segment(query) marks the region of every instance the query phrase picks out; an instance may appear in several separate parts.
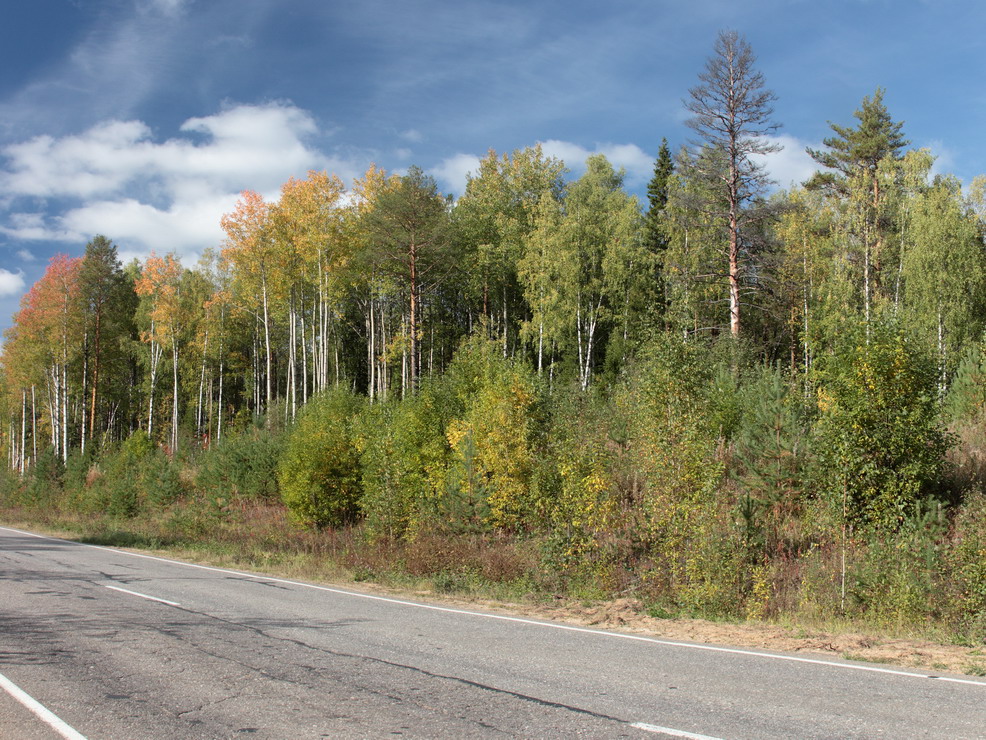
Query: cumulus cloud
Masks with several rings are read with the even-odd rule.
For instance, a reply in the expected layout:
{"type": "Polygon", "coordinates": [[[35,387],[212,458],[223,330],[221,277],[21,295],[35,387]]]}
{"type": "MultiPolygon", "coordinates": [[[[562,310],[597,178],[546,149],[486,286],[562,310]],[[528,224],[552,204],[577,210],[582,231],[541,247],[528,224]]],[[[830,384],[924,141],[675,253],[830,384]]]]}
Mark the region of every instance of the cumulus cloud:
{"type": "Polygon", "coordinates": [[[953,172],[956,162],[955,152],[940,139],[935,139],[930,141],[923,147],[929,150],[934,157],[934,161],[932,165],[930,173],[932,177],[939,175],[946,175],[953,172]]]}
{"type": "Polygon", "coordinates": [[[261,187],[289,172],[326,163],[322,155],[306,146],[302,138],[316,132],[315,123],[307,113],[291,106],[266,106],[240,106],[209,117],[188,119],[180,128],[183,134],[201,135],[205,140],[198,143],[188,136],[155,144],[150,127],[139,121],[109,121],[98,125],[81,134],[58,139],[42,136],[6,147],[3,152],[11,162],[9,170],[0,175],[0,191],[10,195],[47,197],[62,196],[85,198],[115,193],[137,181],[161,180],[166,189],[173,191],[189,183],[204,180],[220,188],[261,187]]]}
{"type": "MultiPolygon", "coordinates": [[[[625,184],[630,188],[636,188],[647,182],[653,174],[654,158],[635,144],[597,144],[596,149],[589,149],[575,143],[557,140],[548,140],[540,143],[543,153],[548,157],[553,157],[563,161],[568,169],[576,176],[584,172],[586,159],[593,154],[603,154],[616,169],[624,169],[626,173],[625,184]]],[[[476,155],[459,153],[442,161],[439,165],[428,171],[457,196],[464,192],[468,175],[478,172],[481,157],[476,155]]]]}
{"type": "Polygon", "coordinates": [[[781,150],[771,154],[756,158],[759,163],[763,164],[767,172],[780,188],[788,189],[799,185],[810,178],[818,168],[818,164],[807,154],[806,147],[821,148],[821,144],[805,142],[788,135],[769,137],[773,142],[782,146],[781,150]]]}
{"type": "Polygon", "coordinates": [[[22,249],[16,252],[17,257],[23,262],[30,263],[37,261],[35,255],[28,250],[22,249]]]}
{"type": "Polygon", "coordinates": [[[480,157],[473,155],[460,153],[444,160],[437,166],[428,171],[433,176],[451,192],[456,195],[460,195],[464,193],[467,181],[467,176],[474,175],[479,171],[480,157]]]}
{"type": "Polygon", "coordinates": [[[3,268],[0,268],[0,297],[15,296],[21,294],[25,288],[24,274],[20,270],[16,273],[11,272],[3,268]]]}
{"type": "Polygon", "coordinates": [[[633,188],[648,181],[653,173],[654,157],[648,154],[635,144],[597,144],[593,151],[575,143],[553,140],[549,140],[541,143],[544,153],[562,160],[572,172],[578,174],[584,171],[585,160],[590,156],[596,154],[603,154],[616,169],[623,168],[626,172],[626,185],[633,188]]]}
{"type": "Polygon", "coordinates": [[[309,113],[288,104],[240,105],[210,116],[188,119],[180,128],[181,135],[159,143],[148,126],[141,121],[107,121],[76,135],[57,138],[42,136],[4,148],[9,165],[0,174],[0,196],[13,206],[0,225],[0,232],[21,240],[85,241],[95,233],[105,233],[125,248],[139,253],[151,250],[195,254],[220,240],[219,217],[232,208],[240,191],[251,188],[271,197],[290,176],[304,176],[309,169],[327,169],[349,180],[359,169],[350,162],[324,155],[307,142],[319,129],[309,113]],[[46,209],[54,202],[62,210],[49,216],[46,209]],[[34,208],[18,211],[16,204],[29,202],[34,208]],[[39,210],[38,198],[47,205],[39,210]]]}

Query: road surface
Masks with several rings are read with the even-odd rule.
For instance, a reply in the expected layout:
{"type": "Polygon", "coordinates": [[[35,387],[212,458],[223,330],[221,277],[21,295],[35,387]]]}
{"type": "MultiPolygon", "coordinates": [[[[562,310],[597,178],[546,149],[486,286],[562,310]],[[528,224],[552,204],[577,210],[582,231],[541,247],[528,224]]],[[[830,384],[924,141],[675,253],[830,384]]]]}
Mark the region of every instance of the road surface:
{"type": "Polygon", "coordinates": [[[969,738],[986,737],[986,680],[883,666],[675,642],[424,603],[184,563],[0,528],[0,737],[109,739],[410,737],[417,738],[608,738],[612,737],[717,739],[926,737],[969,738]]]}

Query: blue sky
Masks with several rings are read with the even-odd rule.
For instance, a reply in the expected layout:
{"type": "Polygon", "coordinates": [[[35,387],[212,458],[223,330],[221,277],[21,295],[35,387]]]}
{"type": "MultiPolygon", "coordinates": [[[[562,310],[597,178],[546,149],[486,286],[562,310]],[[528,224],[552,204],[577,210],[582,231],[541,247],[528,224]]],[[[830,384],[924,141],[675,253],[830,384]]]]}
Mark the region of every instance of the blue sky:
{"type": "Polygon", "coordinates": [[[88,239],[99,232],[115,240],[124,259],[173,251],[192,265],[203,249],[220,243],[219,220],[245,188],[275,196],[281,183],[310,169],[328,169],[348,181],[373,162],[397,172],[414,163],[434,175],[446,192],[461,193],[467,173],[490,147],[504,153],[542,141],[548,153],[563,158],[576,175],[586,155],[600,151],[627,170],[627,187],[642,193],[662,136],[676,149],[688,139],[682,100],[695,83],[719,29],[735,29],[746,37],[777,100],[778,139],[786,147],[767,164],[782,187],[807,177],[812,167],[803,150],[829,134],[828,121],[849,125],[862,98],[882,85],[889,110],[915,147],[930,147],[939,158],[937,168],[966,180],[985,171],[986,86],[982,79],[986,4],[948,0],[690,0],[445,0],[34,0],[6,5],[0,36],[0,327],[7,327],[21,297],[55,253],[81,254],[88,239]]]}

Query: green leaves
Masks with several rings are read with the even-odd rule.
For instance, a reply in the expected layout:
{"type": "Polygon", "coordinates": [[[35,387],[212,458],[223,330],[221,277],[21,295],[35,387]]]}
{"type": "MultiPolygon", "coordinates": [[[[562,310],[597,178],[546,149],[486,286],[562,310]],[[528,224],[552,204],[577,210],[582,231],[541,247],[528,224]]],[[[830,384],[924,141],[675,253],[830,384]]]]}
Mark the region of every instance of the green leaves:
{"type": "Polygon", "coordinates": [[[905,520],[919,502],[935,495],[942,480],[950,438],[939,422],[935,367],[914,343],[896,326],[880,323],[873,327],[868,340],[861,328],[845,339],[835,355],[827,360],[821,370],[817,394],[818,418],[814,433],[814,446],[819,456],[821,493],[830,499],[834,508],[842,508],[847,521],[892,530],[905,520]]]}
{"type": "Polygon", "coordinates": [[[354,422],[365,402],[344,388],[338,388],[314,398],[306,407],[291,432],[278,466],[278,479],[282,497],[289,510],[301,522],[318,528],[343,525],[355,521],[360,513],[359,503],[361,494],[359,461],[354,422]]]}

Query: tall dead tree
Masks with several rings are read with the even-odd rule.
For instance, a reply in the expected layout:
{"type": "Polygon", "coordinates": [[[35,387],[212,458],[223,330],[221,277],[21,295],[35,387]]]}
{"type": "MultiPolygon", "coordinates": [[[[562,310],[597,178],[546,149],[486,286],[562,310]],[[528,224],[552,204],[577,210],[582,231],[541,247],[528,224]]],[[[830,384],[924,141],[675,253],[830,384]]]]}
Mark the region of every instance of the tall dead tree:
{"type": "Polygon", "coordinates": [[[743,229],[753,220],[764,217],[762,209],[748,209],[749,204],[762,194],[771,182],[762,165],[753,158],[781,150],[779,145],[767,137],[781,126],[772,121],[775,94],[765,87],[763,75],[753,67],[756,60],[749,44],[734,31],[721,31],[715,43],[714,52],[699,75],[700,84],[690,89],[685,108],[694,116],[686,122],[699,138],[693,144],[699,149],[710,149],[719,156],[695,157],[696,161],[721,162],[723,166],[705,173],[714,192],[720,198],[726,212],[722,214],[728,226],[728,275],[731,336],[738,337],[741,325],[740,290],[742,267],[743,229]]]}

